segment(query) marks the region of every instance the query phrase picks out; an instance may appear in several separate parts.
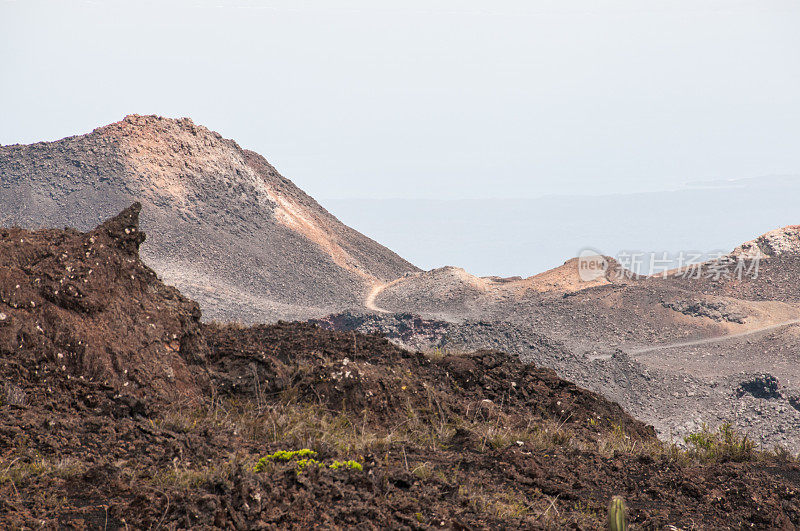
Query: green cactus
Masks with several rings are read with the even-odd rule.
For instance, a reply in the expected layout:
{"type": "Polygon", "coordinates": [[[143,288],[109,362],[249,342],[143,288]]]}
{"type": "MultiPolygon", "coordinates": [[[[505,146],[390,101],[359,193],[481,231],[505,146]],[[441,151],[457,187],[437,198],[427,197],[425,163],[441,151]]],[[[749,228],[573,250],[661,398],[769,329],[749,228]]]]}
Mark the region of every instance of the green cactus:
{"type": "Polygon", "coordinates": [[[627,509],[623,498],[619,496],[614,496],[610,503],[608,513],[608,523],[610,531],[626,531],[628,527],[627,524],[627,509]]]}

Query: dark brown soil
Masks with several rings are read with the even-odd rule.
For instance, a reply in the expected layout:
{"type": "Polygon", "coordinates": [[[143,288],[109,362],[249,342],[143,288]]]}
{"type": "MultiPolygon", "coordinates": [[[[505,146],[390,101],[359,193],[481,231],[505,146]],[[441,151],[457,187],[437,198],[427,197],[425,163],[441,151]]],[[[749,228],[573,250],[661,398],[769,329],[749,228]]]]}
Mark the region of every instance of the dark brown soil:
{"type": "Polygon", "coordinates": [[[92,232],[3,230],[0,234],[0,311],[4,316],[0,338],[0,527],[121,529],[362,527],[367,528],[602,528],[609,497],[621,494],[629,505],[632,528],[793,528],[800,525],[800,468],[792,459],[759,453],[703,458],[659,444],[652,428],[631,418],[617,405],[557,377],[552,370],[538,368],[496,351],[427,355],[406,351],[377,336],[323,330],[310,324],[290,323],[251,327],[200,325],[197,306],[160,282],[135,254],[141,240],[134,207],[92,232]],[[322,466],[275,461],[256,474],[253,469],[257,460],[275,450],[314,449],[322,466]],[[363,470],[328,467],[334,461],[357,460],[363,470]]]}

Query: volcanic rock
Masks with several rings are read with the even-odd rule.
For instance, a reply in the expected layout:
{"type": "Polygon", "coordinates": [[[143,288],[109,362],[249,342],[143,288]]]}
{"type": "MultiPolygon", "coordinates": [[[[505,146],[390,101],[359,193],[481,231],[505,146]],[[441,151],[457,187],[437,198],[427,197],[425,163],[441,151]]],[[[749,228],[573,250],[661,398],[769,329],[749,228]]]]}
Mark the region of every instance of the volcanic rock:
{"type": "Polygon", "coordinates": [[[112,386],[122,393],[130,396],[193,400],[209,382],[199,363],[203,363],[207,348],[198,333],[201,313],[197,304],[185,298],[174,288],[164,285],[138,257],[138,247],[146,238],[139,228],[138,217],[141,205],[136,203],[90,232],[82,233],[71,229],[30,231],[17,228],[0,229],[0,355],[13,357],[14,362],[33,368],[44,377],[53,372],[112,386]]]}

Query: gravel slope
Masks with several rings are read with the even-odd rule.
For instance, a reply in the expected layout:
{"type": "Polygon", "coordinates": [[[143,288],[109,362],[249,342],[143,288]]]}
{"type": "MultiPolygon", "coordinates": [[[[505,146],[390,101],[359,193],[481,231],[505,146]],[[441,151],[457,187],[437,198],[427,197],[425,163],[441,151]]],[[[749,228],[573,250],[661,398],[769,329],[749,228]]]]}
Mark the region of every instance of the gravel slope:
{"type": "Polygon", "coordinates": [[[274,169],[264,158],[185,118],[180,120],[133,115],[87,134],[50,142],[0,147],[0,226],[17,225],[26,228],[69,226],[87,230],[136,201],[142,204],[142,226],[151,236],[142,248],[142,257],[161,277],[201,303],[206,318],[251,322],[322,315],[337,309],[360,307],[373,284],[389,281],[418,269],[378,243],[347,227],[274,169]]]}

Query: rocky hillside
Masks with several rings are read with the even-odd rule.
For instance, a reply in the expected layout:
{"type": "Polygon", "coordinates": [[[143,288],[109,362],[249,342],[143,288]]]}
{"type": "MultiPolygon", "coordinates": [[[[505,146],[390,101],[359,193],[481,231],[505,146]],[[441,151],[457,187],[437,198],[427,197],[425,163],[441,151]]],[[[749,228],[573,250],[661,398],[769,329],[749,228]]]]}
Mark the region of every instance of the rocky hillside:
{"type": "Polygon", "coordinates": [[[789,528],[800,526],[800,465],[786,452],[757,452],[752,443],[727,429],[701,432],[688,440],[686,451],[657,441],[653,428],[628,416],[618,405],[557,377],[554,372],[493,350],[457,354],[410,352],[374,335],[322,330],[310,324],[286,323],[248,327],[200,323],[197,305],[163,284],[139,258],[136,248],[144,241],[135,206],[91,231],[3,229],[0,233],[0,496],[0,528],[146,529],[150,528],[301,529],[318,526],[376,529],[568,528],[603,529],[609,498],[620,494],[627,502],[631,529],[703,526],[716,529],[789,528]]]}
{"type": "Polygon", "coordinates": [[[344,225],[258,155],[185,118],[176,120],[152,116],[131,115],[120,121],[87,134],[51,142],[0,147],[0,226],[40,227],[69,226],[87,230],[136,201],[142,204],[142,227],[152,235],[142,248],[142,257],[166,281],[200,302],[207,318],[250,322],[315,316],[339,309],[360,307],[372,287],[418,269],[377,243],[344,225]]]}
{"type": "Polygon", "coordinates": [[[724,259],[728,274],[708,275],[712,265],[706,263],[700,276],[673,270],[666,278],[618,275],[620,265],[612,261],[607,275],[584,282],[574,259],[555,269],[526,279],[477,278],[455,267],[408,275],[381,288],[371,300],[380,313],[344,312],[314,321],[327,328],[384,334],[399,345],[423,350],[468,351],[484,348],[502,350],[556,371],[561,376],[621,404],[629,413],[655,427],[662,438],[681,438],[703,426],[729,422],[768,448],[779,444],[800,452],[800,292],[797,281],[800,270],[800,257],[796,226],[769,233],[739,248],[761,249],[757,272],[753,258],[745,255],[742,278],[737,278],[738,252],[724,259]],[[740,389],[765,378],[776,383],[773,393],[739,393],[740,389]]]}
{"type": "Polygon", "coordinates": [[[733,251],[733,255],[737,257],[741,256],[750,258],[761,257],[759,258],[778,257],[789,255],[800,255],[800,225],[793,225],[770,231],[753,240],[744,243],[738,247],[733,251]]]}

